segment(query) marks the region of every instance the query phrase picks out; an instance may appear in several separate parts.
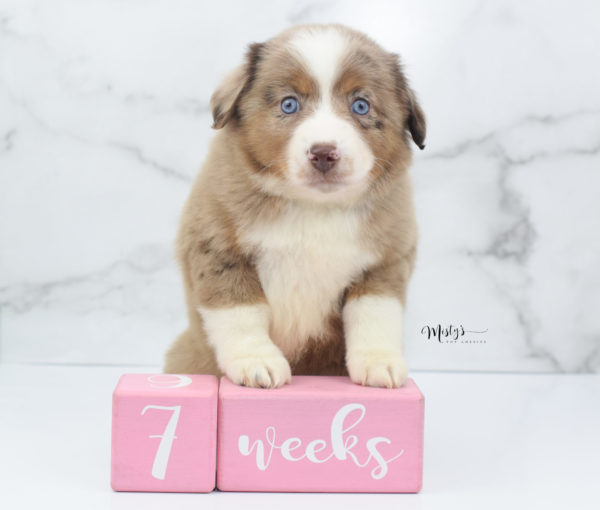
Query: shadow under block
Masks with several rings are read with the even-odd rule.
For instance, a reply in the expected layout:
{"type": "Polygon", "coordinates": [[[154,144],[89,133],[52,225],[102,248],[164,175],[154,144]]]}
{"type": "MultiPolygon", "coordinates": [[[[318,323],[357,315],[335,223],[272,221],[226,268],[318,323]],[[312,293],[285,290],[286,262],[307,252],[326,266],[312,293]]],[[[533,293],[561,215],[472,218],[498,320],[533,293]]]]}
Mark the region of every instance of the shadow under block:
{"type": "Polygon", "coordinates": [[[111,487],[117,491],[181,492],[210,492],[215,488],[218,378],[209,375],[127,374],[121,377],[113,394],[111,479],[111,487]]]}
{"type": "Polygon", "coordinates": [[[423,437],[424,429],[424,398],[414,381],[409,379],[405,387],[397,389],[372,388],[353,384],[348,377],[294,376],[292,384],[276,389],[260,389],[237,386],[224,376],[219,387],[217,486],[222,491],[342,492],[418,492],[422,484],[423,437]]]}

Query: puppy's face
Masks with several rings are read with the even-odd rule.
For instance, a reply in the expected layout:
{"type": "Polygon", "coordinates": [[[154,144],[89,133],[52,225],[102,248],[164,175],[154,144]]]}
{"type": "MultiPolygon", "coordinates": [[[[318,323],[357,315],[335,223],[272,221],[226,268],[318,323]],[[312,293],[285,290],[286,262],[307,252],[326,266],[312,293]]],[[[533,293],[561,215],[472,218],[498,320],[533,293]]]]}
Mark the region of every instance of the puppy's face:
{"type": "Polygon", "coordinates": [[[216,129],[227,125],[237,133],[235,139],[248,158],[251,168],[239,170],[249,172],[264,190],[287,197],[319,202],[337,202],[352,201],[361,196],[373,183],[391,173],[404,169],[410,160],[407,132],[411,134],[415,142],[422,148],[425,135],[424,117],[400,69],[396,56],[386,52],[365,36],[342,26],[332,25],[295,27],[264,44],[255,44],[250,47],[245,64],[229,75],[211,99],[216,129]]]}

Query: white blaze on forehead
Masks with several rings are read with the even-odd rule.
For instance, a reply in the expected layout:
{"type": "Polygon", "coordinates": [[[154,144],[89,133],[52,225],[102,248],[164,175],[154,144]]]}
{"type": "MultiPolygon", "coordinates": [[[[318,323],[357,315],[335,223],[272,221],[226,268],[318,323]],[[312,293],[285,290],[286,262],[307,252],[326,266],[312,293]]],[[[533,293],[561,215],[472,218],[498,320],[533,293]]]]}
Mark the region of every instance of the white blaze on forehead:
{"type": "Polygon", "coordinates": [[[332,201],[351,199],[363,190],[367,182],[367,177],[374,163],[374,154],[353,120],[333,107],[333,88],[342,73],[344,60],[353,47],[347,33],[334,26],[305,28],[290,38],[289,47],[304,66],[308,75],[315,80],[320,92],[320,99],[316,105],[309,103],[305,118],[295,127],[287,147],[288,182],[294,187],[294,192],[306,198],[319,201],[324,197],[332,201]],[[310,182],[315,171],[307,156],[314,144],[332,144],[339,150],[340,158],[334,169],[343,183],[337,191],[325,194],[315,189],[310,182]]]}
{"type": "Polygon", "coordinates": [[[327,99],[340,70],[342,60],[348,50],[348,41],[346,36],[338,29],[334,27],[307,29],[299,33],[290,40],[290,45],[299,55],[310,74],[316,80],[319,85],[323,99],[327,99]]]}

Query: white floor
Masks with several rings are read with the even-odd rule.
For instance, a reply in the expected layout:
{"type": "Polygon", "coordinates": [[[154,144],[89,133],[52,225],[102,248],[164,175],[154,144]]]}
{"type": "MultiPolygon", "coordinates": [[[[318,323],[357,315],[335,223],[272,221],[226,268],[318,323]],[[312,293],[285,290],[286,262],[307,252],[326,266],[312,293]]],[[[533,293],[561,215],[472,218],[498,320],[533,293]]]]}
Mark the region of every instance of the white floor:
{"type": "Polygon", "coordinates": [[[111,394],[120,373],[157,371],[146,368],[116,367],[0,365],[0,509],[54,508],[59,509],[192,509],[315,508],[471,509],[567,509],[579,510],[600,508],[600,375],[546,375],[415,373],[413,377],[426,396],[425,465],[423,490],[419,495],[222,493],[200,494],[166,494],[114,493],[109,487],[111,394]]]}

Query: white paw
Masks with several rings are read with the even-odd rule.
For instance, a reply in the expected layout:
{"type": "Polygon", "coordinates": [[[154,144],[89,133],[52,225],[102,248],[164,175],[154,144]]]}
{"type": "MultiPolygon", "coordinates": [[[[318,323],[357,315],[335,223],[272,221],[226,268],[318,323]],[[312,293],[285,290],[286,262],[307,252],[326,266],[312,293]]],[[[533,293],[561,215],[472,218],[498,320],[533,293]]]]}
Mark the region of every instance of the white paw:
{"type": "Polygon", "coordinates": [[[392,351],[361,351],[347,355],[347,366],[350,378],[356,383],[367,386],[391,388],[397,388],[402,386],[406,383],[407,377],[407,369],[406,364],[402,356],[392,351]]]}
{"type": "Polygon", "coordinates": [[[274,388],[279,387],[287,383],[291,383],[291,370],[288,362],[282,354],[277,350],[269,350],[272,352],[240,356],[229,360],[225,368],[225,372],[232,381],[237,384],[251,387],[274,388]]]}

